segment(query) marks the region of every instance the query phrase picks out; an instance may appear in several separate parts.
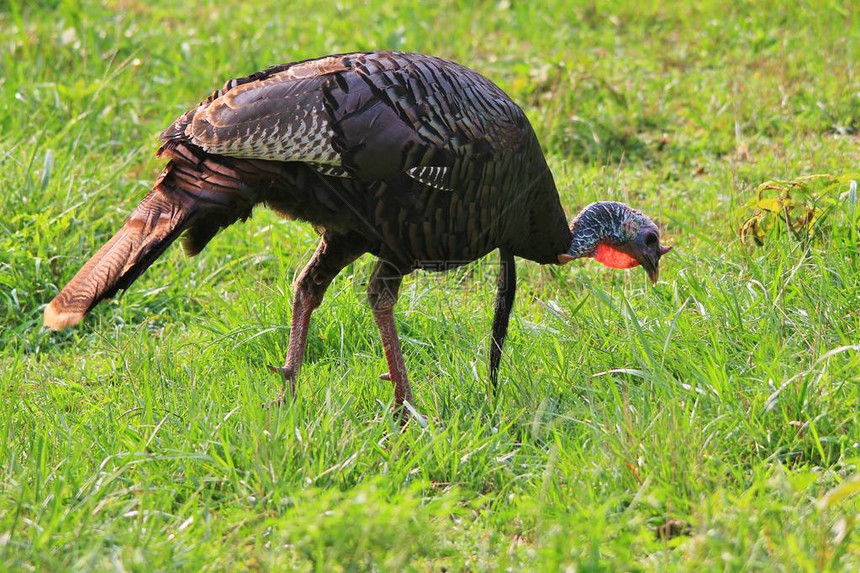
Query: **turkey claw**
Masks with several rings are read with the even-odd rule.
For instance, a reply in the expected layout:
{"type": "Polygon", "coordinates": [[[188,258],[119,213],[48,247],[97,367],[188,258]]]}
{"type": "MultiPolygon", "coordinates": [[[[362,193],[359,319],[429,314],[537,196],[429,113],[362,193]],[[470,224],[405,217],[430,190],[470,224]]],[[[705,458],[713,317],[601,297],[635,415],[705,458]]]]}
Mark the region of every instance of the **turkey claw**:
{"type": "Polygon", "coordinates": [[[279,373],[286,378],[290,377],[292,373],[292,369],[287,367],[280,367],[272,365],[268,365],[267,367],[271,372],[275,373],[279,373]]]}
{"type": "Polygon", "coordinates": [[[382,373],[379,377],[379,379],[385,381],[389,381],[391,380],[390,375],[390,373],[386,372],[384,373],[382,373]]]}
{"type": "Polygon", "coordinates": [[[283,377],[284,383],[284,387],[280,393],[279,398],[272,402],[279,402],[283,403],[285,396],[286,384],[289,383],[290,398],[295,396],[296,376],[293,368],[289,366],[280,367],[269,365],[267,367],[271,372],[279,374],[283,377]]]}
{"type": "Polygon", "coordinates": [[[287,400],[285,392],[279,392],[275,399],[261,404],[261,407],[265,409],[278,408],[286,404],[287,400]]]}
{"type": "Polygon", "coordinates": [[[413,420],[422,428],[427,428],[429,423],[429,418],[419,413],[412,404],[407,401],[405,401],[400,407],[394,406],[392,412],[400,421],[401,427],[404,429],[409,421],[413,420]]]}

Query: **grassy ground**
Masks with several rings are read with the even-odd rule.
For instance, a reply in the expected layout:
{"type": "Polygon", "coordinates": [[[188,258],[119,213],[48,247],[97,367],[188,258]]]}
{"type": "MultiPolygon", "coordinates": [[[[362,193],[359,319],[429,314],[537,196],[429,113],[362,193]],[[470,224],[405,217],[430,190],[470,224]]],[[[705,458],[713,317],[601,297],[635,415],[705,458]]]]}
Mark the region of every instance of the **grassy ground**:
{"type": "Polygon", "coordinates": [[[763,180],[860,171],[860,15],[856,3],[698,2],[668,6],[656,1],[573,2],[415,3],[372,2],[369,6],[303,1],[289,3],[135,0],[97,2],[1,0],[0,7],[0,362],[0,569],[400,569],[594,569],[857,570],[860,564],[858,472],[860,424],[860,262],[857,217],[844,200],[830,213],[826,232],[809,244],[775,233],[758,249],[738,241],[739,209],[763,180]],[[664,259],[662,281],[652,289],[642,272],[611,272],[586,261],[555,270],[519,261],[520,290],[497,398],[488,396],[486,360],[496,258],[448,275],[419,274],[407,280],[397,312],[419,410],[430,416],[430,427],[399,429],[388,413],[392,390],[376,376],[386,368],[362,290],[372,262],[366,256],[337,279],[312,325],[308,355],[295,404],[272,412],[259,408],[279,387],[264,365],[283,360],[293,278],[316,244],[314,230],[259,210],[250,221],[226,230],[195,260],[173,247],[126,295],[97,309],[81,327],[59,335],[41,331],[41,310],[146,192],[162,165],[153,158],[158,131],[225,80],[276,63],[343,50],[402,48],[454,58],[493,78],[526,109],[543,143],[570,213],[595,199],[622,199],[659,218],[675,251],[664,259]],[[655,532],[662,527],[681,534],[666,540],[655,532]]]}

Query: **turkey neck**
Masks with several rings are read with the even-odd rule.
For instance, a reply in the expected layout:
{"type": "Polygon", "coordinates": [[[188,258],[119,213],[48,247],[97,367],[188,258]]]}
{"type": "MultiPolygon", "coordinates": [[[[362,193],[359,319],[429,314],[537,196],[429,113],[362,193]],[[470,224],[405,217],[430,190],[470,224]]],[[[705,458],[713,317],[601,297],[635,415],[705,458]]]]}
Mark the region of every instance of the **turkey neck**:
{"type": "Polygon", "coordinates": [[[625,205],[617,202],[598,202],[591,204],[581,211],[573,220],[570,227],[570,245],[566,253],[574,258],[591,257],[600,243],[606,239],[620,242],[624,239],[620,235],[631,210],[625,205]]]}
{"type": "Polygon", "coordinates": [[[596,249],[602,237],[590,226],[582,224],[577,225],[575,221],[571,226],[570,233],[571,241],[567,253],[575,259],[591,256],[596,249]]]}

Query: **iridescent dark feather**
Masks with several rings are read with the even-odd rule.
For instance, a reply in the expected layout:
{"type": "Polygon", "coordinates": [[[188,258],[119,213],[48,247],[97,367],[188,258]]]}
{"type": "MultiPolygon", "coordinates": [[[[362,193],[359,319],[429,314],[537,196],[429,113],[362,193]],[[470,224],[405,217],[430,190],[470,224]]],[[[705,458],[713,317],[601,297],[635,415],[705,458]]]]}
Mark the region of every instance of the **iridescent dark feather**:
{"type": "Polygon", "coordinates": [[[473,261],[496,247],[507,246],[513,254],[550,264],[569,246],[570,232],[553,182],[536,139],[523,112],[496,85],[473,71],[443,59],[413,54],[380,52],[338,55],[278,67],[231,82],[166,130],[163,136],[170,144],[193,146],[220,158],[243,159],[251,185],[264,188],[258,198],[277,210],[332,230],[353,231],[363,234],[381,256],[406,272],[416,267],[433,267],[443,260],[473,261]],[[286,163],[256,175],[254,159],[286,163]]]}

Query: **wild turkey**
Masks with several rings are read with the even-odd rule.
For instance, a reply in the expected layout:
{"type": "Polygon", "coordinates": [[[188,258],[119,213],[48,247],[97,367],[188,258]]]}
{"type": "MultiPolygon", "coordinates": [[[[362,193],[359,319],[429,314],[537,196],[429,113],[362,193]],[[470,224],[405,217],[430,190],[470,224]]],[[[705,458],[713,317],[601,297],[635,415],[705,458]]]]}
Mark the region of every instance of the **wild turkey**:
{"type": "Polygon", "coordinates": [[[647,216],[619,202],[600,202],[587,206],[568,226],[553,179],[534,133],[523,111],[488,79],[454,62],[418,54],[376,52],[341,54],[276,66],[243,78],[230,81],[164,131],[158,155],[170,160],[150,191],[117,234],[91,258],[44,310],[45,326],[58,330],[78,323],[96,303],[128,287],[181,233],[187,254],[197,255],[220,229],[250,216],[254,206],[262,202],[281,214],[308,221],[323,230],[317,250],[296,281],[289,343],[284,367],[277,368],[292,393],[304,355],[310,318],[332,280],[344,267],[367,251],[379,258],[366,291],[380,332],[398,407],[413,399],[392,314],[402,277],[415,269],[446,270],[469,263],[499,248],[501,263],[490,350],[490,378],[495,384],[516,288],[515,255],[543,264],[563,264],[580,257],[592,257],[610,267],[627,268],[642,264],[652,281],[657,281],[659,258],[671,248],[660,246],[659,230],[647,216]]]}

